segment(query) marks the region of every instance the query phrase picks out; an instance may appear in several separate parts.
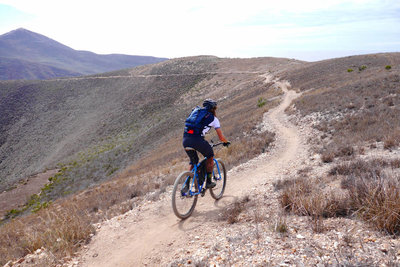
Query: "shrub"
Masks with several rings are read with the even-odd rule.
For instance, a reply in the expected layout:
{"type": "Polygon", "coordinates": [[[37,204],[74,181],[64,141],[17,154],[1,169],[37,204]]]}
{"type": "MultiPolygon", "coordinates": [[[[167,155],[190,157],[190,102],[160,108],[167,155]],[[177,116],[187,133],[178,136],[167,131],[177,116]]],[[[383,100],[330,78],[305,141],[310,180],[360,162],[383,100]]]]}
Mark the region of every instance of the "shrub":
{"type": "Polygon", "coordinates": [[[363,71],[363,70],[367,69],[367,66],[365,65],[363,65],[359,67],[359,71],[363,71]]]}
{"type": "Polygon", "coordinates": [[[347,68],[347,72],[349,72],[349,73],[354,71],[352,70],[354,69],[349,68],[348,70],[347,68]]]}
{"type": "Polygon", "coordinates": [[[264,98],[260,97],[258,100],[257,105],[260,109],[262,107],[266,104],[266,100],[264,98]]]}
{"type": "Polygon", "coordinates": [[[289,179],[280,179],[275,182],[274,180],[273,184],[274,190],[277,191],[281,190],[287,187],[292,185],[296,180],[292,178],[287,178],[289,179]]]}
{"type": "Polygon", "coordinates": [[[329,192],[321,193],[324,184],[320,181],[314,181],[308,177],[294,179],[294,182],[288,185],[279,196],[280,205],[287,211],[292,212],[298,215],[311,216],[313,219],[318,220],[322,217],[324,218],[329,217],[344,216],[349,213],[348,200],[346,196],[335,192],[329,192]]]}
{"type": "Polygon", "coordinates": [[[308,177],[306,178],[301,178],[295,179],[293,183],[287,183],[288,186],[282,192],[279,197],[280,204],[283,209],[298,215],[306,216],[310,216],[310,222],[312,230],[318,233],[324,231],[323,219],[330,217],[347,216],[351,211],[351,205],[349,205],[349,201],[348,194],[344,193],[329,191],[324,192],[323,189],[324,186],[321,181],[314,181],[308,177]]]}
{"type": "Polygon", "coordinates": [[[354,148],[352,146],[348,145],[344,145],[344,146],[339,147],[336,153],[337,156],[352,156],[354,153],[354,148]]]}
{"type": "Polygon", "coordinates": [[[390,166],[393,168],[400,168],[400,159],[394,159],[390,162],[390,166]]]}
{"type": "Polygon", "coordinates": [[[386,65],[385,68],[386,70],[390,70],[392,68],[391,65],[386,65]]]}
{"type": "Polygon", "coordinates": [[[346,162],[340,163],[330,169],[329,174],[332,175],[355,176],[360,176],[368,173],[372,173],[378,175],[380,175],[382,168],[389,166],[389,162],[386,161],[381,159],[374,159],[369,161],[361,160],[357,160],[350,162],[346,162]]]}
{"type": "Polygon", "coordinates": [[[385,137],[383,141],[384,143],[384,148],[387,149],[391,149],[399,145],[400,143],[400,133],[396,132],[398,131],[393,131],[392,133],[385,137]]]}
{"type": "Polygon", "coordinates": [[[334,158],[335,158],[335,154],[332,152],[324,152],[321,157],[322,162],[326,163],[330,163],[333,162],[334,158]]]}
{"type": "Polygon", "coordinates": [[[393,148],[397,145],[397,141],[394,139],[390,138],[386,138],[384,141],[384,149],[389,149],[393,148]]]}
{"type": "Polygon", "coordinates": [[[400,214],[400,176],[395,174],[387,175],[388,169],[400,168],[400,159],[386,160],[377,158],[369,161],[359,160],[347,163],[342,163],[337,165],[330,170],[330,174],[344,175],[341,184],[342,189],[346,189],[348,193],[348,201],[347,199],[348,210],[355,211],[362,219],[376,227],[378,229],[391,234],[396,234],[400,232],[400,217],[397,215],[400,214]]]}
{"type": "Polygon", "coordinates": [[[286,220],[283,216],[278,216],[275,221],[272,227],[273,231],[274,231],[278,233],[283,234],[288,232],[288,226],[286,220]]]}
{"type": "Polygon", "coordinates": [[[400,176],[395,174],[389,175],[383,173],[379,175],[371,173],[362,176],[354,177],[352,183],[349,183],[348,187],[350,194],[351,201],[357,210],[357,213],[362,219],[371,224],[379,230],[392,234],[396,234],[400,233],[400,176]]]}

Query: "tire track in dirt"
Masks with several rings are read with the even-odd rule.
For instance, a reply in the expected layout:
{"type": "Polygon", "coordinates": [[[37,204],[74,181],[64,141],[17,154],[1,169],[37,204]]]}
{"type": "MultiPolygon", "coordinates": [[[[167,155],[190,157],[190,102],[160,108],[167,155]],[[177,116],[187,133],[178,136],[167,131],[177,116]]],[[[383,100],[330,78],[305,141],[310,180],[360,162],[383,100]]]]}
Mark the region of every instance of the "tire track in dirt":
{"type": "MultiPolygon", "coordinates": [[[[282,89],[284,93],[281,104],[264,115],[263,123],[276,133],[276,140],[272,149],[256,158],[229,171],[226,191],[224,197],[218,201],[214,201],[207,192],[205,198],[200,198],[192,217],[184,221],[177,219],[173,213],[171,206],[171,187],[159,201],[146,203],[135,208],[123,215],[111,219],[99,225],[99,230],[90,243],[79,258],[80,266],[134,266],[157,265],[156,259],[163,259],[170,258],[174,251],[185,246],[189,234],[200,236],[207,233],[207,228],[214,222],[218,220],[218,215],[224,207],[232,203],[237,199],[249,193],[254,186],[260,186],[271,185],[274,180],[292,168],[307,155],[307,149],[296,128],[289,122],[284,110],[300,95],[289,89],[289,83],[275,80],[274,83],[282,89]]],[[[271,76],[264,76],[267,82],[271,81],[271,76]]]]}

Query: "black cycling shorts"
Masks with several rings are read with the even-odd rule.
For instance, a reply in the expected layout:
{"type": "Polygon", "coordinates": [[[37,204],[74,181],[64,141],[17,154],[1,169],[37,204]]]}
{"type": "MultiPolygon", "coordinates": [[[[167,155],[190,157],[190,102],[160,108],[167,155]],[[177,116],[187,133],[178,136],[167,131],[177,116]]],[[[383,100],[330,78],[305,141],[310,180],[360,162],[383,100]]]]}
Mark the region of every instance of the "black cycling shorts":
{"type": "MultiPolygon", "coordinates": [[[[188,136],[184,135],[183,140],[183,146],[184,148],[189,147],[193,148],[198,151],[205,157],[210,158],[214,156],[213,148],[211,146],[204,138],[205,137],[193,135],[194,136],[188,136]]],[[[196,151],[190,150],[186,152],[190,159],[190,164],[194,165],[198,163],[199,161],[198,155],[197,155],[196,151]]]]}

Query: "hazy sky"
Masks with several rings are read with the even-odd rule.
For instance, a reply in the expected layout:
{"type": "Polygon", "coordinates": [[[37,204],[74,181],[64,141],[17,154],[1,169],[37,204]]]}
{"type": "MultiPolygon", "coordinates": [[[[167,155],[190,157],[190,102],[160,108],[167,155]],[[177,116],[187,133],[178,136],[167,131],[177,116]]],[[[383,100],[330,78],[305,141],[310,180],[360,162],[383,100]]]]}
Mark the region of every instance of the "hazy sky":
{"type": "Polygon", "coordinates": [[[277,0],[273,1],[239,0],[116,0],[110,1],[94,0],[0,0],[0,34],[22,27],[46,36],[78,50],[87,50],[101,54],[118,53],[136,55],[147,55],[170,58],[199,55],[213,55],[221,57],[287,57],[311,61],[342,56],[381,52],[400,52],[400,0],[277,0]]]}

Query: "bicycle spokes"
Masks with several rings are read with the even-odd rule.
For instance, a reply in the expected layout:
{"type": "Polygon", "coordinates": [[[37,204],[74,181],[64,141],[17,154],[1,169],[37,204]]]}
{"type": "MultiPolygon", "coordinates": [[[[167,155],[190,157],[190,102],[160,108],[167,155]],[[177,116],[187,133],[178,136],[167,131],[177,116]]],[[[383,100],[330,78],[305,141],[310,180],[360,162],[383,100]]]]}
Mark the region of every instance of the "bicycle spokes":
{"type": "Polygon", "coordinates": [[[184,219],[190,216],[193,211],[197,201],[197,195],[192,193],[196,191],[197,186],[196,179],[193,179],[193,173],[189,172],[184,172],[179,175],[175,181],[174,186],[172,197],[172,204],[175,215],[180,218],[184,219]],[[185,185],[189,185],[188,187],[188,191],[184,193],[185,185]]]}

